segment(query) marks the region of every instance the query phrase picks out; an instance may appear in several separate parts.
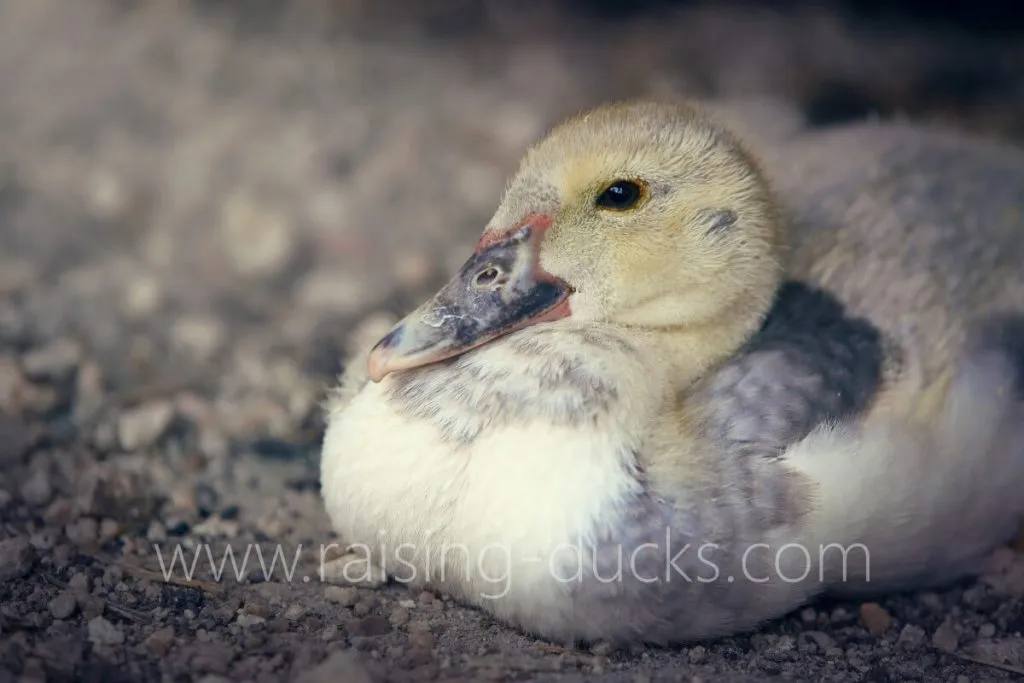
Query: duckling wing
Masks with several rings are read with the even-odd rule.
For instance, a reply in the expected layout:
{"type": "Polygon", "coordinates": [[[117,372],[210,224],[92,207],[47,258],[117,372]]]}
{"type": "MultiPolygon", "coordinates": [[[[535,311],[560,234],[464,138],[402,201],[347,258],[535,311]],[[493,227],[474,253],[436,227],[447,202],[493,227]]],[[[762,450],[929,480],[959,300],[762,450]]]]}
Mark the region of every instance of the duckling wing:
{"type": "Polygon", "coordinates": [[[701,407],[706,432],[731,453],[775,457],[810,433],[819,424],[849,419],[865,411],[882,386],[886,347],[881,334],[870,322],[847,313],[840,302],[823,290],[791,280],[781,287],[773,306],[759,331],[736,353],[694,387],[685,401],[701,407]]]}

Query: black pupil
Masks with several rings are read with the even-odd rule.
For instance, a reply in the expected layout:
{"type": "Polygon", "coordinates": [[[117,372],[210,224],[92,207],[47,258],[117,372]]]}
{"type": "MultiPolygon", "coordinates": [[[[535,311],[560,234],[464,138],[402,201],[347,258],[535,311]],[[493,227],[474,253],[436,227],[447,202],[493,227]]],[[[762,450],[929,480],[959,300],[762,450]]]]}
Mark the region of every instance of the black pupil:
{"type": "Polygon", "coordinates": [[[598,198],[598,204],[603,207],[617,209],[623,209],[628,208],[636,202],[640,195],[640,189],[635,183],[624,181],[620,181],[615,183],[606,189],[598,198]]]}

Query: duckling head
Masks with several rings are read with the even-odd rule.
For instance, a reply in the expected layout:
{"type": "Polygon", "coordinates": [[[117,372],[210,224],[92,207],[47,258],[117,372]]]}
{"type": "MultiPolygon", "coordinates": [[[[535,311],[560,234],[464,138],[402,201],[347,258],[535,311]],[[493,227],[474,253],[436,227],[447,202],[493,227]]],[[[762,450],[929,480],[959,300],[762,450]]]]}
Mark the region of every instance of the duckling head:
{"type": "Polygon", "coordinates": [[[703,335],[726,356],[757,328],[770,305],[781,277],[782,235],[771,191],[753,158],[730,133],[693,107],[675,103],[640,102],[607,105],[563,122],[528,150],[472,255],[453,278],[429,300],[402,320],[372,349],[368,361],[369,377],[378,382],[390,373],[446,360],[527,326],[567,321],[635,327],[638,333],[703,335]]]}

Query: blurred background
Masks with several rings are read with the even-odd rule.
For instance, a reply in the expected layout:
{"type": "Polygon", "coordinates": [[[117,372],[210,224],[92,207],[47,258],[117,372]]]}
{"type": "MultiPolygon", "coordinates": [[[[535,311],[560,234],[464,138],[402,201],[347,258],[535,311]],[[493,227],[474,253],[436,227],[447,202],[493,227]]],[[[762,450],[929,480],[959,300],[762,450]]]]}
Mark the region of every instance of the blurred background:
{"type": "MultiPolygon", "coordinates": [[[[344,363],[347,342],[413,306],[463,261],[526,147],[562,117],[614,98],[649,96],[771,102],[790,107],[811,126],[828,126],[871,117],[902,117],[1018,144],[1024,139],[1024,20],[1010,2],[712,2],[597,0],[0,0],[0,545],[0,680],[189,680],[190,671],[264,681],[287,680],[348,643],[405,667],[394,680],[436,676],[442,661],[469,680],[540,670],[691,672],[726,681],[725,672],[791,673],[831,681],[838,665],[850,680],[989,680],[991,672],[930,654],[932,644],[948,651],[977,636],[988,660],[1024,662],[1024,600],[1005,599],[1006,592],[1024,595],[1024,563],[1002,554],[1001,582],[917,598],[895,596],[880,605],[809,608],[757,635],[609,663],[604,654],[560,654],[496,626],[481,615],[416,595],[412,629],[406,592],[331,593],[317,584],[230,585],[220,597],[193,587],[129,580],[111,557],[150,567],[153,543],[219,541],[317,544],[332,538],[317,495],[321,400],[344,363]]],[[[312,681],[349,679],[335,669],[312,681]]]]}
{"type": "Polygon", "coordinates": [[[470,240],[482,229],[524,147],[559,118],[607,99],[643,95],[729,98],[754,94],[782,97],[798,106],[811,123],[824,125],[867,116],[905,116],[1015,140],[1024,136],[1024,23],[1010,3],[830,2],[761,3],[603,0],[448,0],[422,3],[415,0],[0,0],[0,293],[21,297],[17,312],[0,308],[0,337],[25,345],[32,339],[77,335],[110,359],[113,376],[156,373],[230,357],[233,344],[287,345],[289,354],[330,373],[338,363],[331,341],[366,312],[422,288],[461,262],[470,240]]]}

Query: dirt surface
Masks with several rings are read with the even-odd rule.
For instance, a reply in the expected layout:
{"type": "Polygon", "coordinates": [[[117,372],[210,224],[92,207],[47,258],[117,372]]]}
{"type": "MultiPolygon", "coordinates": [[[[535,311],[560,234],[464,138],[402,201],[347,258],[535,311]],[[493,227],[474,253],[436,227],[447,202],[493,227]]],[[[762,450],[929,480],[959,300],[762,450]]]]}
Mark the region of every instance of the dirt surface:
{"type": "Polygon", "coordinates": [[[622,681],[697,680],[975,681],[1013,679],[1024,665],[1024,562],[1010,550],[997,552],[985,578],[936,593],[890,597],[879,605],[818,604],[749,635],[673,650],[565,651],[516,633],[436,595],[326,586],[317,572],[333,541],[317,495],[318,404],[343,364],[346,339],[387,312],[402,312],[462,261],[526,144],[563,115],[610,98],[645,94],[731,97],[759,92],[788,98],[819,124],[877,112],[950,122],[986,135],[1020,137],[1024,129],[1024,48],[1002,39],[956,37],[921,28],[874,32],[846,24],[831,10],[807,9],[787,18],[759,8],[690,8],[652,17],[616,15],[605,2],[597,18],[558,4],[309,2],[226,3],[209,1],[0,0],[0,681],[286,681],[455,680],[622,681]]]}

